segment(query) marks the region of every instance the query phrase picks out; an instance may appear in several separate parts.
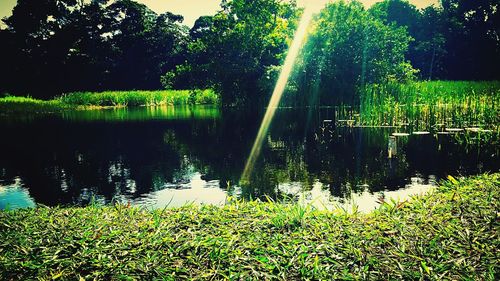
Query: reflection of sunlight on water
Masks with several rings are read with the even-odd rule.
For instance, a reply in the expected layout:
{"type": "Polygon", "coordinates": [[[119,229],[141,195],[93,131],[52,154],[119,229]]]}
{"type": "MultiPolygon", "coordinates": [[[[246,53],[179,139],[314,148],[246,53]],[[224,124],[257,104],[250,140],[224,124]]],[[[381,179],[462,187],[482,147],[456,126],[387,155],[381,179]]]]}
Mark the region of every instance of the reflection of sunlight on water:
{"type": "Polygon", "coordinates": [[[25,208],[30,208],[35,206],[35,202],[33,200],[30,196],[28,190],[24,188],[21,178],[15,178],[15,182],[12,184],[4,185],[0,182],[0,210],[10,209],[25,208]]]}
{"type": "Polygon", "coordinates": [[[166,184],[164,189],[150,194],[145,198],[138,199],[135,203],[137,205],[146,207],[152,209],[157,209],[167,207],[180,207],[190,203],[199,204],[208,204],[221,206],[225,204],[227,197],[227,192],[221,189],[220,188],[219,180],[209,181],[202,180],[200,172],[196,172],[190,178],[189,182],[180,184],[166,184]]]}
{"type": "Polygon", "coordinates": [[[409,183],[402,189],[395,191],[385,191],[377,193],[372,193],[366,190],[360,193],[352,193],[348,200],[332,196],[329,190],[324,188],[324,185],[318,181],[314,184],[312,189],[308,191],[303,191],[301,182],[296,182],[281,184],[277,188],[283,193],[298,199],[299,204],[308,205],[319,210],[334,210],[340,208],[349,212],[356,210],[363,213],[367,213],[374,210],[380,206],[379,200],[382,196],[386,202],[396,201],[401,202],[409,199],[413,196],[427,193],[435,187],[434,177],[430,176],[427,185],[422,178],[416,177],[412,177],[409,183]]]}
{"type": "MultiPolygon", "coordinates": [[[[342,203],[338,200],[337,205],[345,210],[350,211],[355,208],[359,211],[363,213],[367,213],[374,210],[380,206],[380,203],[377,202],[382,194],[373,194],[367,191],[362,192],[364,193],[359,194],[353,193],[351,198],[348,202],[342,203]]],[[[397,202],[402,202],[411,198],[412,196],[424,194],[432,189],[435,185],[427,184],[420,184],[408,184],[405,188],[395,191],[385,191],[382,193],[386,202],[390,202],[393,200],[397,202]]]]}

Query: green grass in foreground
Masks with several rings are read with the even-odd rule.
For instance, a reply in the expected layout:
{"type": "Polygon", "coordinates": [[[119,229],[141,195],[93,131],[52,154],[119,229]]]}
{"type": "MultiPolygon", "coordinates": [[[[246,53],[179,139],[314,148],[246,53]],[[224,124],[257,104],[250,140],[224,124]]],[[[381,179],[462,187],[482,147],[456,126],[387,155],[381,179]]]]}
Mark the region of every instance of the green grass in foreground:
{"type": "Polygon", "coordinates": [[[83,109],[109,107],[142,106],[179,105],[200,104],[219,104],[219,97],[213,90],[196,90],[192,91],[184,90],[164,90],[162,91],[109,91],[100,93],[86,92],[80,92],[67,94],[49,101],[39,100],[27,97],[17,97],[9,96],[4,98],[0,98],[0,112],[54,112],[69,109],[83,109]]]}
{"type": "Polygon", "coordinates": [[[0,212],[0,274],[4,280],[51,279],[89,280],[136,279],[145,280],[162,279],[166,280],[197,279],[276,279],[289,280],[300,279],[327,280],[338,279],[413,280],[494,280],[499,274],[499,251],[500,173],[444,182],[437,190],[423,197],[415,197],[409,202],[384,204],[379,210],[367,215],[317,211],[295,205],[234,202],[224,207],[204,206],[187,206],[183,208],[149,211],[124,206],[73,208],[44,208],[0,212]]]}
{"type": "Polygon", "coordinates": [[[408,124],[419,129],[430,129],[431,125],[441,124],[447,127],[460,127],[477,126],[489,128],[497,126],[500,122],[500,81],[481,82],[467,81],[425,81],[423,82],[412,82],[403,84],[395,83],[368,85],[361,93],[361,109],[360,113],[362,125],[387,125],[396,126],[408,124]]]}

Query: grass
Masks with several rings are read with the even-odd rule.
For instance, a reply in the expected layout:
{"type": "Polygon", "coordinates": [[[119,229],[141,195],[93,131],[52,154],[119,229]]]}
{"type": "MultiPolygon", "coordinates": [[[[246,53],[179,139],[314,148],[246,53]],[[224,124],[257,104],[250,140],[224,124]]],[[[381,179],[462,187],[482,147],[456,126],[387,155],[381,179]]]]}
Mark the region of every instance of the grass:
{"type": "Polygon", "coordinates": [[[64,110],[70,108],[70,106],[61,102],[60,100],[54,100],[46,101],[42,100],[34,99],[30,97],[22,97],[8,96],[0,99],[0,113],[23,112],[54,112],[64,110]]]}
{"type": "Polygon", "coordinates": [[[110,91],[98,93],[88,92],[79,92],[66,94],[52,100],[47,101],[35,99],[28,97],[18,97],[8,96],[0,99],[0,112],[55,112],[70,109],[96,109],[107,107],[146,106],[179,105],[202,104],[219,104],[219,97],[213,90],[196,90],[192,91],[184,90],[164,90],[162,91],[110,91]]]}
{"type": "Polygon", "coordinates": [[[0,275],[5,280],[53,279],[74,280],[107,280],[130,279],[153,280],[226,279],[331,280],[335,279],[352,280],[494,280],[499,275],[500,223],[500,173],[457,180],[452,178],[428,195],[415,197],[409,202],[384,203],[377,211],[369,214],[318,211],[308,207],[286,204],[232,201],[223,207],[189,205],[181,208],[151,211],[120,205],[103,207],[94,205],[84,208],[49,208],[41,206],[33,209],[0,212],[0,275]]]}
{"type": "Polygon", "coordinates": [[[393,126],[411,126],[417,130],[431,130],[432,126],[457,127],[461,128],[470,127],[493,128],[498,127],[500,120],[499,106],[500,102],[500,81],[484,82],[462,81],[428,81],[424,82],[414,82],[402,84],[393,83],[378,85],[368,85],[361,92],[360,124],[372,126],[386,125],[393,126]]]}
{"type": "Polygon", "coordinates": [[[63,103],[71,105],[96,106],[147,106],[170,105],[204,104],[218,104],[218,96],[211,90],[197,90],[193,91],[183,90],[165,90],[163,91],[129,91],[123,92],[115,91],[111,91],[99,93],[85,92],[81,92],[64,95],[58,99],[63,103]]]}

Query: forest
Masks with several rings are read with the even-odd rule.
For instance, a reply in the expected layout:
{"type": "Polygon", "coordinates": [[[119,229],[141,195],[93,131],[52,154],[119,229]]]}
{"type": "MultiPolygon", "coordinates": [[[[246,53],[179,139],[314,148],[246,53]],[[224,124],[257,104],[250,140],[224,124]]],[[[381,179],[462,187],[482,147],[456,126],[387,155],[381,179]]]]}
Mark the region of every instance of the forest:
{"type": "MultiPolygon", "coordinates": [[[[0,31],[0,62],[0,93],[47,99],[66,93],[80,91],[190,89],[212,89],[221,95],[222,105],[265,105],[271,93],[303,9],[293,1],[267,0],[242,0],[222,1],[219,12],[212,16],[201,16],[191,28],[183,24],[183,16],[170,13],[157,14],[146,6],[130,0],[95,0],[89,1],[67,0],[19,0],[10,17],[3,19],[6,27],[0,31]]],[[[319,92],[322,104],[359,104],[358,90],[366,84],[420,80],[493,80],[500,78],[500,15],[496,0],[442,0],[440,5],[419,9],[405,0],[384,0],[366,9],[360,1],[331,1],[315,18],[287,91],[294,103],[305,103],[310,92],[319,92]]]]}

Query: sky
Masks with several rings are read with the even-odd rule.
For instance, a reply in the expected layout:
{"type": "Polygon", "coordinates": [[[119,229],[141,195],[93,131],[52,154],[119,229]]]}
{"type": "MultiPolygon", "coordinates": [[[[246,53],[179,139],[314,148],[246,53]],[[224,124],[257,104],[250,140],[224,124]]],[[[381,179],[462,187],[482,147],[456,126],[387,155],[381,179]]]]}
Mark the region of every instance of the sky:
{"type": "MultiPolygon", "coordinates": [[[[154,11],[158,13],[169,11],[175,14],[183,15],[185,19],[184,23],[189,26],[192,26],[197,18],[204,15],[214,15],[219,9],[220,0],[135,0],[138,2],[145,4],[154,11]]],[[[0,18],[2,18],[10,16],[17,0],[0,0],[0,18]]],[[[439,0],[410,0],[410,2],[419,8],[425,7],[431,4],[437,4],[439,0]]],[[[381,0],[361,0],[367,7],[381,0]]],[[[319,0],[298,0],[299,5],[303,5],[308,2],[314,2],[319,0]]]]}

